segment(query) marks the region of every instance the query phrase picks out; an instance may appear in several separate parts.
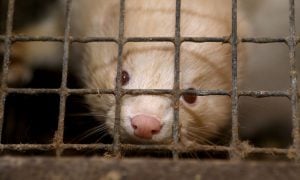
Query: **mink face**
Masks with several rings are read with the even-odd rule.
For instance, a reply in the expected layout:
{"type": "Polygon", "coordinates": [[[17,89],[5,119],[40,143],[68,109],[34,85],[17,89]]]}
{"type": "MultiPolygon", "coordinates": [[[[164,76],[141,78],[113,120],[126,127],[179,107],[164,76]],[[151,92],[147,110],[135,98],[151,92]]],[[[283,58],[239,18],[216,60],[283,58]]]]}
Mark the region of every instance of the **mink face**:
{"type": "MultiPolygon", "coordinates": [[[[122,97],[121,112],[121,137],[123,141],[150,143],[166,143],[171,141],[171,137],[173,118],[173,105],[171,95],[126,95],[122,97]]],[[[121,82],[124,89],[172,89],[174,84],[174,45],[167,43],[130,43],[124,47],[124,51],[121,82]]],[[[190,49],[190,44],[186,44],[182,46],[180,68],[180,89],[229,89],[231,84],[230,77],[230,64],[220,62],[230,60],[230,56],[226,53],[230,52],[230,47],[225,45],[216,45],[212,44],[202,47],[195,47],[199,52],[190,49]],[[216,57],[215,53],[219,54],[223,52],[223,56],[216,57]],[[213,48],[215,52],[209,52],[209,48],[213,48]]],[[[181,138],[183,143],[196,142],[201,143],[208,142],[208,138],[213,137],[227,123],[230,118],[230,98],[219,96],[195,96],[194,94],[180,97],[179,114],[179,120],[181,128],[181,138]]],[[[113,133],[115,110],[115,98],[111,95],[102,95],[96,98],[93,96],[87,96],[87,101],[95,113],[103,111],[106,117],[105,122],[111,133],[113,133]]],[[[112,60],[112,63],[90,74],[88,82],[90,87],[97,88],[101,87],[111,89],[115,88],[116,76],[116,60],[112,60]],[[94,77],[105,77],[105,79],[96,78],[94,77]]]]}
{"type": "MultiPolygon", "coordinates": [[[[121,138],[122,142],[146,143],[169,143],[172,139],[173,110],[174,106],[171,95],[127,95],[122,96],[121,105],[121,115],[120,122],[121,138]]],[[[172,43],[164,42],[140,42],[138,43],[126,43],[123,49],[121,83],[123,89],[172,89],[174,85],[174,66],[175,48],[172,43]]],[[[231,90],[231,48],[229,44],[213,43],[201,43],[183,42],[180,47],[180,89],[191,89],[214,90],[218,89],[231,90]]],[[[219,131],[230,121],[230,98],[222,96],[197,96],[192,94],[181,96],[179,103],[180,142],[184,144],[201,143],[210,143],[210,138],[223,133],[219,131]]],[[[127,0],[125,6],[124,37],[155,37],[159,36],[174,37],[175,31],[175,1],[153,1],[127,0]]],[[[181,37],[212,37],[229,36],[231,31],[230,25],[231,17],[230,1],[206,0],[183,0],[181,8],[181,37]]],[[[114,89],[116,85],[116,71],[118,46],[112,43],[89,43],[77,48],[82,60],[84,69],[82,78],[88,88],[114,89]]],[[[74,33],[79,35],[91,33],[101,36],[113,36],[117,37],[119,17],[119,1],[111,1],[104,10],[101,1],[90,3],[78,1],[74,10],[75,14],[86,18],[85,24],[89,29],[75,26],[74,33]],[[92,9],[86,13],[80,13],[80,7],[84,5],[92,9]]],[[[115,118],[115,97],[111,95],[102,95],[97,97],[93,96],[86,96],[87,102],[95,113],[102,113],[109,132],[113,133],[115,118]]],[[[239,47],[240,69],[243,65],[242,52],[243,48],[239,47]]]]}

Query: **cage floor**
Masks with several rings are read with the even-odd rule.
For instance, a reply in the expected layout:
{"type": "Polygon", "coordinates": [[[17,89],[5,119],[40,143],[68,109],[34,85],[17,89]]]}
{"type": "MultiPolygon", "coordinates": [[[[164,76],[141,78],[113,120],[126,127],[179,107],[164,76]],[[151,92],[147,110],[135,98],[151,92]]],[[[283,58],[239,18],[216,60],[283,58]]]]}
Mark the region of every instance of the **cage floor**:
{"type": "Polygon", "coordinates": [[[182,160],[178,161],[163,159],[108,159],[96,157],[87,158],[75,157],[70,158],[36,157],[11,157],[8,156],[0,158],[0,179],[7,180],[13,179],[16,180],[20,179],[24,180],[29,179],[42,179],[46,180],[61,179],[67,180],[72,179],[87,179],[91,180],[96,179],[114,180],[125,179],[141,179],[145,180],[150,179],[192,179],[196,180],[205,179],[239,179],[252,180],[262,179],[266,180],[273,179],[285,179],[294,180],[299,179],[300,175],[300,164],[276,161],[266,162],[240,161],[210,161],[182,160]]]}

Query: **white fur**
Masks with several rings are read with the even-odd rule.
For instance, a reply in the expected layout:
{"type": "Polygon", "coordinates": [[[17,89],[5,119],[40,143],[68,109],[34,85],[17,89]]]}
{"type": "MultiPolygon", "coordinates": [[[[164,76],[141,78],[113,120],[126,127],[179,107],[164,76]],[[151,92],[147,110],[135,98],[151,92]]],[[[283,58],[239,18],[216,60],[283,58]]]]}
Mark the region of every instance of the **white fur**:
{"type": "MultiPolygon", "coordinates": [[[[169,143],[172,138],[173,107],[177,105],[172,104],[171,95],[164,95],[156,96],[144,95],[136,96],[126,95],[122,98],[121,121],[121,139],[127,142],[136,141],[146,143],[169,143]],[[130,122],[130,118],[142,114],[158,118],[163,126],[160,133],[153,135],[152,139],[147,141],[134,136],[130,122]]],[[[181,45],[180,56],[180,88],[185,89],[191,88],[200,89],[218,89],[231,90],[231,48],[230,44],[214,43],[190,43],[186,42],[181,45]]],[[[123,69],[130,74],[130,81],[122,88],[129,89],[172,89],[174,85],[174,65],[175,49],[173,44],[169,42],[141,42],[139,43],[128,43],[124,46],[123,57],[123,69]]],[[[179,111],[180,133],[180,140],[183,144],[202,143],[209,143],[208,139],[215,136],[230,121],[230,98],[221,96],[199,96],[194,104],[187,103],[180,97],[179,111]]],[[[125,9],[125,26],[124,33],[125,37],[155,37],[160,36],[175,37],[175,0],[126,0],[125,9]]],[[[231,36],[231,0],[182,0],[181,9],[181,36],[188,37],[210,37],[231,36]]],[[[90,43],[84,44],[74,43],[71,49],[72,53],[72,65],[78,65],[80,76],[87,88],[114,89],[115,85],[118,46],[114,43],[90,43]]],[[[93,36],[118,38],[119,12],[120,7],[119,0],[74,0],[72,4],[71,29],[72,36],[77,37],[93,36]]],[[[105,117],[105,123],[113,134],[115,114],[115,99],[113,95],[103,95],[97,96],[87,95],[86,99],[91,108],[96,114],[103,113],[105,117]]],[[[244,48],[239,44],[239,74],[245,61],[243,54],[244,48]]],[[[242,20],[239,20],[239,32],[243,33],[246,27],[242,20]]],[[[243,16],[239,13],[239,18],[243,16]]]]}
{"type": "MultiPolygon", "coordinates": [[[[134,96],[127,95],[122,98],[121,129],[121,138],[125,141],[137,141],[146,143],[157,142],[170,142],[171,134],[173,118],[173,105],[170,96],[152,96],[148,95],[134,96]],[[145,140],[135,137],[129,119],[138,114],[144,114],[158,118],[163,125],[161,132],[153,136],[151,140],[145,140]]],[[[192,88],[199,89],[221,89],[230,90],[231,84],[231,48],[229,44],[213,43],[205,43],[201,44],[191,43],[183,43],[181,47],[181,55],[180,86],[184,89],[192,88]]],[[[146,43],[129,43],[124,46],[123,67],[130,75],[130,82],[122,88],[129,89],[172,89],[174,77],[174,46],[170,43],[146,43]]],[[[230,119],[230,97],[208,96],[206,97],[198,97],[194,104],[188,104],[181,97],[180,104],[181,143],[186,144],[191,144],[188,142],[207,143],[209,139],[219,132],[230,119]]],[[[136,37],[163,36],[174,37],[175,29],[175,0],[127,0],[125,14],[125,37],[136,37]]],[[[181,36],[229,36],[231,32],[231,4],[229,0],[183,0],[181,15],[181,36]]],[[[107,46],[103,44],[82,45],[83,58],[86,69],[84,77],[88,88],[102,88],[115,89],[117,46],[111,45],[107,46]]],[[[90,10],[75,14],[87,16],[90,20],[85,20],[85,27],[89,27],[87,32],[104,36],[113,36],[117,34],[118,24],[118,13],[107,11],[108,15],[100,16],[96,11],[102,3],[90,2],[90,7],[88,1],[77,1],[79,7],[88,6],[90,10]],[[102,27],[98,27],[101,21],[102,27]]],[[[87,101],[95,112],[103,110],[108,116],[106,123],[112,134],[113,130],[115,111],[114,96],[102,95],[101,100],[91,96],[87,96],[87,101]]],[[[118,1],[110,1],[106,7],[114,11],[119,9],[118,1]]],[[[241,68],[244,61],[242,46],[239,50],[239,67],[241,68]]],[[[78,28],[81,35],[82,29],[78,28]]]]}

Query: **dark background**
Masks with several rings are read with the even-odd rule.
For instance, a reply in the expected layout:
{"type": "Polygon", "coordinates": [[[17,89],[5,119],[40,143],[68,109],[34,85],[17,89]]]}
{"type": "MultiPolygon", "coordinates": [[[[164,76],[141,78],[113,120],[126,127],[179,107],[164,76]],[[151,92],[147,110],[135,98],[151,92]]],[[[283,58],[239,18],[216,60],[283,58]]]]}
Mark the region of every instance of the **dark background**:
{"type": "MultiPolygon", "coordinates": [[[[32,143],[45,144],[52,143],[52,139],[57,128],[59,109],[59,95],[51,94],[24,95],[20,94],[9,94],[6,99],[4,124],[2,138],[2,143],[7,144],[32,143]]],[[[87,106],[84,102],[82,96],[69,96],[67,100],[67,106],[65,121],[65,134],[64,139],[65,143],[95,143],[103,134],[93,134],[84,138],[87,131],[100,124],[90,114],[87,106]]],[[[13,29],[18,30],[30,25],[35,22],[40,21],[45,17],[57,0],[16,0],[15,4],[14,23],[13,29]]],[[[59,88],[61,81],[61,71],[56,71],[45,69],[36,69],[32,81],[22,88],[59,88]]],[[[8,0],[0,0],[0,34],[5,34],[5,23],[8,0]]],[[[68,87],[74,88],[78,88],[82,87],[78,80],[70,72],[68,75],[68,87]]],[[[110,142],[110,138],[104,138],[103,142],[110,142]]],[[[3,55],[1,53],[0,60],[2,61],[3,55]]]]}

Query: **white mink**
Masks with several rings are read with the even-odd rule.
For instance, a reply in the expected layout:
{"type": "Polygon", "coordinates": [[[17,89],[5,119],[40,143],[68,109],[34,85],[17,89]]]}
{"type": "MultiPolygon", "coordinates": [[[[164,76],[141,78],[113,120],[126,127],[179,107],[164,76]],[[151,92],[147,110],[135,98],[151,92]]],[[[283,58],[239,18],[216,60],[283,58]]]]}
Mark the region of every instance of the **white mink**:
{"type": "MultiPolygon", "coordinates": [[[[122,142],[146,143],[168,143],[172,141],[173,105],[170,95],[126,95],[122,97],[121,110],[121,138],[122,142]]],[[[139,42],[139,43],[125,43],[122,57],[124,78],[122,89],[172,89],[174,82],[174,65],[175,49],[173,44],[169,42],[139,42]]],[[[231,90],[231,44],[213,43],[201,43],[183,42],[180,49],[180,89],[187,89],[191,88],[209,90],[216,89],[231,90]]],[[[207,96],[189,97],[180,97],[179,112],[180,134],[180,143],[187,145],[195,143],[210,143],[210,139],[218,135],[222,135],[221,129],[229,123],[231,118],[231,104],[230,97],[224,96],[207,96]]],[[[124,37],[175,37],[175,0],[125,0],[125,14],[124,37]]],[[[181,0],[181,21],[180,32],[182,37],[216,37],[231,36],[231,0],[181,0]]],[[[87,88],[96,89],[114,89],[116,84],[117,53],[119,48],[113,43],[94,42],[92,43],[74,43],[71,49],[72,65],[76,66],[80,77],[87,88]]],[[[74,0],[72,4],[71,29],[72,36],[77,37],[97,36],[118,38],[119,28],[119,11],[120,7],[119,0],[74,0]]],[[[111,95],[86,95],[86,101],[93,112],[102,116],[98,119],[106,122],[109,133],[113,134],[115,114],[115,97],[111,95]]],[[[238,52],[238,73],[241,74],[245,58],[243,45],[239,43],[238,52]]],[[[246,22],[240,18],[238,22],[239,36],[247,31],[246,22]]]]}
{"type": "MultiPolygon", "coordinates": [[[[121,140],[125,142],[156,143],[166,143],[171,142],[172,138],[173,107],[171,97],[167,95],[142,95],[136,96],[126,95],[122,98],[121,115],[121,140]]],[[[181,44],[180,61],[180,89],[218,89],[231,90],[231,48],[230,44],[214,43],[207,43],[199,44],[190,42],[181,44]]],[[[124,46],[123,57],[123,72],[128,77],[122,88],[127,89],[172,89],[174,77],[174,45],[166,42],[141,42],[137,43],[128,43],[124,46]]],[[[209,139],[223,133],[219,131],[231,120],[231,102],[229,97],[219,96],[198,96],[195,102],[188,103],[182,96],[180,100],[179,120],[180,126],[180,142],[186,145],[194,143],[210,143],[209,139]]],[[[127,0],[125,6],[125,22],[124,37],[156,37],[161,36],[174,37],[175,31],[175,0],[170,0],[127,0]]],[[[181,11],[181,37],[222,37],[231,35],[231,2],[227,0],[182,0],[181,11]]],[[[117,37],[118,33],[119,13],[119,1],[107,2],[96,0],[87,1],[75,1],[73,8],[74,14],[73,18],[75,26],[73,33],[79,36],[93,35],[98,36],[112,36],[117,37]]],[[[117,61],[117,46],[113,44],[97,43],[78,45],[76,52],[80,52],[84,69],[83,77],[87,88],[114,89],[115,84],[117,61]]],[[[115,100],[113,96],[103,95],[97,97],[90,95],[86,99],[94,113],[103,112],[106,117],[105,122],[110,132],[113,133],[115,112],[115,100]]],[[[244,56],[244,48],[239,44],[239,74],[245,61],[244,56]]],[[[244,32],[246,24],[239,21],[239,31],[244,32]]]]}

